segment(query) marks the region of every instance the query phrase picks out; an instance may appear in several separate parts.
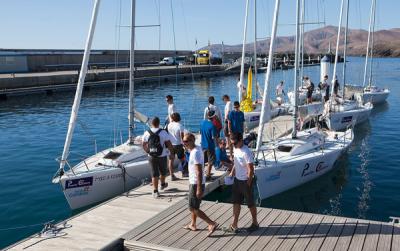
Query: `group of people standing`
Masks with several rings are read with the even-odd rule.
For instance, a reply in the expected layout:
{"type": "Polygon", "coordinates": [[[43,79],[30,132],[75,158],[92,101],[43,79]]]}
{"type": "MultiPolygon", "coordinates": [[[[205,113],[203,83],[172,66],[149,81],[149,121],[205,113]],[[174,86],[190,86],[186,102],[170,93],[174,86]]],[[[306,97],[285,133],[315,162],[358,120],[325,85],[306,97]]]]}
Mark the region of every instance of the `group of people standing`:
{"type": "Polygon", "coordinates": [[[204,193],[205,182],[212,179],[212,168],[226,170],[234,179],[232,190],[233,210],[233,222],[225,231],[237,233],[241,205],[245,198],[253,219],[248,231],[258,230],[257,214],[252,192],[254,171],[252,151],[243,143],[244,121],[244,114],[240,109],[240,105],[238,101],[233,102],[233,107],[228,94],[221,97],[225,105],[223,118],[221,111],[215,104],[215,99],[212,95],[208,99],[208,104],[204,110],[203,119],[200,126],[201,145],[195,145],[196,138],[194,134],[186,131],[180,123],[181,118],[174,103],[172,95],[167,95],[168,113],[165,129],[160,128],[160,118],[154,117],[151,122],[151,128],[145,132],[142,138],[143,148],[148,155],[152,178],[153,194],[154,199],[159,197],[159,180],[161,191],[169,186],[165,179],[169,171],[172,181],[177,179],[173,171],[173,166],[176,154],[181,166],[188,166],[182,169],[182,177],[189,176],[189,193],[188,198],[191,215],[191,223],[183,228],[196,232],[196,221],[198,217],[208,223],[208,235],[212,234],[217,228],[218,224],[210,219],[200,208],[201,201],[204,193]],[[227,153],[226,147],[230,148],[230,157],[227,153]]]}

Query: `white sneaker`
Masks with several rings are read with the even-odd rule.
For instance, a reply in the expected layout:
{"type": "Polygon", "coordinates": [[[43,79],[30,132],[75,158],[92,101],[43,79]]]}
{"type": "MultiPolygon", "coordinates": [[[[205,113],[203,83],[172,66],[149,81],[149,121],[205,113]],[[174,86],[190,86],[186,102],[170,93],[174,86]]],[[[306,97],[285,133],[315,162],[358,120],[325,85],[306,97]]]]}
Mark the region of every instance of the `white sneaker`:
{"type": "Polygon", "coordinates": [[[152,194],[153,198],[157,199],[159,196],[159,192],[158,191],[156,192],[154,192],[154,190],[152,194]]]}

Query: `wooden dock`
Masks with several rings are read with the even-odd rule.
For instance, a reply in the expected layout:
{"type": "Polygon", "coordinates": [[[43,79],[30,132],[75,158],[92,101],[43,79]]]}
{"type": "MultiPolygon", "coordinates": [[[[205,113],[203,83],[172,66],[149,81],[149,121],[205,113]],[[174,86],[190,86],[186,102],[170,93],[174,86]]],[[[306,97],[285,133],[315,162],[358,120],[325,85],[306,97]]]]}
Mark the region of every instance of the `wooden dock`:
{"type": "MultiPolygon", "coordinates": [[[[261,226],[258,230],[249,234],[243,229],[251,224],[251,217],[248,209],[243,205],[239,222],[240,231],[236,234],[226,233],[220,228],[210,237],[206,237],[207,233],[206,225],[202,220],[198,221],[198,231],[190,231],[182,228],[190,222],[186,201],[181,201],[123,236],[125,249],[134,250],[270,250],[321,250],[325,251],[332,250],[400,250],[400,226],[389,223],[323,215],[265,208],[258,208],[258,220],[261,226]]],[[[232,205],[224,203],[203,202],[201,207],[211,219],[219,223],[221,227],[228,227],[232,221],[232,205]]]]}
{"type": "MultiPolygon", "coordinates": [[[[188,178],[182,178],[177,181],[170,181],[168,177],[169,186],[164,191],[160,191],[160,198],[156,199],[152,198],[152,187],[148,184],[132,190],[125,194],[105,202],[93,208],[66,220],[67,223],[65,229],[62,222],[56,225],[57,236],[53,238],[38,235],[34,235],[11,246],[5,249],[16,250],[97,250],[111,246],[116,246],[112,243],[119,243],[122,236],[130,230],[140,225],[166,209],[173,210],[176,203],[183,200],[186,201],[188,190],[188,178]]],[[[219,187],[223,183],[223,179],[226,173],[222,171],[214,171],[214,179],[211,183],[207,181],[205,195],[219,187]]],[[[181,177],[178,173],[176,177],[181,177]]]]}

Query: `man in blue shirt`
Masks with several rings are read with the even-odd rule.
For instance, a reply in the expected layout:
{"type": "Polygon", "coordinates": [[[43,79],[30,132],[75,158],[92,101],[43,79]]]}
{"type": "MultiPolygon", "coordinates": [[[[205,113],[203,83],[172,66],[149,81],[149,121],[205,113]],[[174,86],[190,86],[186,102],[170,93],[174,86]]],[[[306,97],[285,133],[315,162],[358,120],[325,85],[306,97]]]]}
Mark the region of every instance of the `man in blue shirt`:
{"type": "Polygon", "coordinates": [[[241,111],[240,110],[240,105],[238,101],[235,101],[234,104],[234,110],[230,111],[228,117],[228,122],[229,134],[235,133],[239,133],[243,134],[244,130],[244,121],[245,121],[244,117],[244,113],[241,111]]]}
{"type": "Polygon", "coordinates": [[[232,161],[228,158],[226,151],[226,143],[224,139],[219,139],[218,144],[215,151],[216,153],[216,159],[215,164],[216,168],[225,168],[225,170],[231,170],[233,165],[232,161]]]}
{"type": "Polygon", "coordinates": [[[202,121],[200,126],[201,140],[201,145],[204,155],[204,161],[209,163],[208,164],[206,174],[206,179],[209,180],[211,179],[211,170],[215,161],[215,143],[217,139],[218,141],[218,136],[216,127],[212,124],[211,120],[215,115],[215,111],[211,110],[207,112],[207,119],[206,119],[202,121]]]}

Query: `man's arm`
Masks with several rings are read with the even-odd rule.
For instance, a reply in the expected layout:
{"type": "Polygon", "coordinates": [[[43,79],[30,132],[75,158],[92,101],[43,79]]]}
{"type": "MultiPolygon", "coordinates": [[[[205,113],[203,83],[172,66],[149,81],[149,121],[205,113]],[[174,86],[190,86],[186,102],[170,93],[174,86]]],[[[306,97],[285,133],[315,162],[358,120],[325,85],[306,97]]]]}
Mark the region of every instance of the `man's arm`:
{"type": "Polygon", "coordinates": [[[197,186],[196,197],[199,199],[201,199],[203,195],[202,186],[203,175],[202,170],[202,165],[200,164],[195,164],[195,168],[197,177],[197,181],[196,182],[197,186]]]}
{"type": "Polygon", "coordinates": [[[251,186],[253,180],[254,174],[254,165],[253,163],[249,163],[247,164],[248,174],[248,178],[247,182],[248,186],[251,186]]]}
{"type": "Polygon", "coordinates": [[[143,148],[146,153],[150,153],[149,152],[148,142],[143,142],[142,145],[143,148]]]}
{"type": "Polygon", "coordinates": [[[168,141],[165,141],[165,145],[166,145],[170,153],[170,154],[169,158],[172,159],[174,158],[174,154],[172,153],[174,153],[172,143],[171,144],[170,140],[166,140],[168,141]]]}

